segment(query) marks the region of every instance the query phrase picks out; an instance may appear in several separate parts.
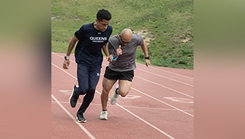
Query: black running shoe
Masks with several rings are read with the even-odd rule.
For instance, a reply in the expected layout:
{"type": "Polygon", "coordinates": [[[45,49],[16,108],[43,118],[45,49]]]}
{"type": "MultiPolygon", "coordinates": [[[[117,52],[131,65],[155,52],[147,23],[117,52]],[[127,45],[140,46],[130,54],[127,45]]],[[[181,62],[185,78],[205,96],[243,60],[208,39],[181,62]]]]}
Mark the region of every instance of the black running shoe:
{"type": "Polygon", "coordinates": [[[73,109],[76,105],[79,97],[79,95],[75,93],[77,92],[74,91],[74,88],[73,88],[70,98],[70,104],[73,109]]]}
{"type": "Polygon", "coordinates": [[[76,118],[78,122],[86,123],[86,119],[84,118],[83,114],[81,114],[77,113],[77,117],[76,118]]]}

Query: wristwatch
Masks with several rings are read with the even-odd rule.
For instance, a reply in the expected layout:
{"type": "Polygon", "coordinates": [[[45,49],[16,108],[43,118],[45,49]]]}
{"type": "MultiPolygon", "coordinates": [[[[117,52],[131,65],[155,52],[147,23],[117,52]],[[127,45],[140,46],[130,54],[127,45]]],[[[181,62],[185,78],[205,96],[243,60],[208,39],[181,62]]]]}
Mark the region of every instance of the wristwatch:
{"type": "Polygon", "coordinates": [[[65,60],[69,60],[69,56],[65,56],[64,58],[65,60]]]}
{"type": "Polygon", "coordinates": [[[148,57],[145,57],[145,59],[150,59],[149,55],[148,57]]]}

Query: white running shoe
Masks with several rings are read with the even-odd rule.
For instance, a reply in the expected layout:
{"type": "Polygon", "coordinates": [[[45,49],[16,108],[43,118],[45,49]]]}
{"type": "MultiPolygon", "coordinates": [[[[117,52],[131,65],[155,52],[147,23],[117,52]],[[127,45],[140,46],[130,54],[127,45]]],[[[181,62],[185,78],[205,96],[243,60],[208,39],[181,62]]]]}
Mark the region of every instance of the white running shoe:
{"type": "Polygon", "coordinates": [[[119,97],[119,94],[116,93],[117,89],[118,91],[119,86],[117,85],[115,89],[114,93],[111,97],[111,104],[114,105],[115,105],[119,97]]]}
{"type": "Polygon", "coordinates": [[[108,112],[106,111],[102,111],[99,118],[101,119],[99,120],[107,120],[108,118],[108,112]]]}

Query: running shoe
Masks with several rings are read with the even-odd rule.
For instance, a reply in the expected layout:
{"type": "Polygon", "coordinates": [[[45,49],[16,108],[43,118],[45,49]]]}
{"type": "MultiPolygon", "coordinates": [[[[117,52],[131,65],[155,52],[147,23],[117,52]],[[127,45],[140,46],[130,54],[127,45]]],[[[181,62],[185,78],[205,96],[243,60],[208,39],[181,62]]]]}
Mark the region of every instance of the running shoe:
{"type": "Polygon", "coordinates": [[[86,119],[84,118],[83,114],[81,114],[77,113],[76,121],[77,120],[79,122],[86,123],[86,119]]]}
{"type": "Polygon", "coordinates": [[[111,97],[111,104],[114,105],[115,105],[119,97],[119,94],[117,94],[117,91],[119,88],[118,84],[115,89],[114,93],[111,97]]]}
{"type": "Polygon", "coordinates": [[[107,120],[108,118],[108,112],[106,111],[102,111],[99,118],[101,119],[99,120],[107,120]]]}
{"type": "Polygon", "coordinates": [[[79,96],[74,90],[75,86],[74,87],[71,94],[70,99],[69,101],[72,108],[74,108],[76,106],[79,96]]]}

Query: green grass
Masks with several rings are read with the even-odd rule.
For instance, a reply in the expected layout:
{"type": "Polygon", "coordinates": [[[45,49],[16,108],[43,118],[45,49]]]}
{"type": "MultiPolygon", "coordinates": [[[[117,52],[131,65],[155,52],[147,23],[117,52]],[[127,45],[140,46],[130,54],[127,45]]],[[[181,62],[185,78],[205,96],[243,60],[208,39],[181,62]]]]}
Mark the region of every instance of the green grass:
{"type": "MultiPolygon", "coordinates": [[[[193,69],[193,51],[194,47],[193,36],[193,0],[123,0],[125,1],[117,0],[51,0],[51,15],[53,19],[51,23],[52,25],[52,52],[66,52],[69,41],[77,29],[79,29],[82,24],[94,22],[96,17],[95,16],[97,11],[102,8],[108,9],[112,14],[111,24],[113,28],[113,35],[119,33],[124,28],[130,27],[133,31],[146,30],[150,32],[153,39],[148,46],[149,55],[151,56],[151,64],[154,65],[176,68],[193,69]]],[[[144,56],[139,46],[137,53],[137,62],[144,63],[144,56]]]]}

